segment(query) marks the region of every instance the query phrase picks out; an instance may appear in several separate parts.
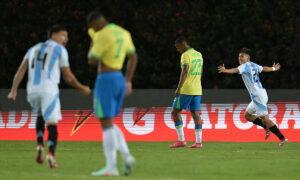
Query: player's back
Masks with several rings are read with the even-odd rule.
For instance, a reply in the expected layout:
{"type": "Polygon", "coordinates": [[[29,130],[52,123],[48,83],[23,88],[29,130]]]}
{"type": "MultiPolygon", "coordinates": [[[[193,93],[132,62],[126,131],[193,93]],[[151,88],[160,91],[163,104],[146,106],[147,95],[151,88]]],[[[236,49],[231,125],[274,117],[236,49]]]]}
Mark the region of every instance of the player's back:
{"type": "Polygon", "coordinates": [[[95,37],[93,41],[94,45],[91,51],[93,57],[97,59],[101,59],[101,62],[107,66],[116,69],[121,69],[123,65],[126,55],[130,54],[136,51],[132,41],[130,33],[128,31],[121,27],[112,23],[107,25],[104,28],[99,31],[95,33],[95,37]]]}
{"type": "Polygon", "coordinates": [[[246,87],[248,90],[251,96],[260,93],[261,91],[265,91],[260,81],[259,74],[260,73],[262,72],[263,68],[262,66],[258,65],[257,64],[250,61],[240,65],[238,68],[246,87]]]}
{"type": "Polygon", "coordinates": [[[30,48],[25,56],[28,61],[28,74],[27,91],[28,93],[41,92],[56,93],[58,90],[58,85],[60,81],[60,67],[65,66],[69,66],[68,61],[68,54],[65,48],[61,45],[52,40],[48,40],[48,41],[38,44],[30,48]]]}
{"type": "Polygon", "coordinates": [[[203,67],[203,58],[201,53],[192,48],[187,50],[182,54],[181,61],[181,65],[188,64],[189,66],[188,73],[184,84],[181,91],[182,94],[191,95],[202,95],[202,90],[201,79],[203,67]]]}

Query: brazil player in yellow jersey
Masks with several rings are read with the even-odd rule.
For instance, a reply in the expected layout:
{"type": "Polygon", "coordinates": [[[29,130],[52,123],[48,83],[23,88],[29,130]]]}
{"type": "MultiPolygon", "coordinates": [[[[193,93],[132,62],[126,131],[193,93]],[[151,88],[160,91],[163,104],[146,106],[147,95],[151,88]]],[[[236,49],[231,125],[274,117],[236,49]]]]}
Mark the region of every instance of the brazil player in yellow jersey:
{"type": "Polygon", "coordinates": [[[183,124],[182,119],[180,113],[183,109],[189,109],[194,120],[195,126],[195,132],[196,140],[194,144],[188,147],[193,148],[202,148],[202,124],[199,113],[202,93],[201,79],[203,66],[203,61],[202,54],[190,47],[185,37],[178,37],[175,42],[175,46],[178,52],[182,54],[181,57],[181,73],[179,83],[176,91],[175,92],[175,99],[173,105],[172,116],[174,120],[176,129],[178,136],[178,141],[168,147],[172,148],[185,147],[186,143],[183,130],[183,124]]]}
{"type": "Polygon", "coordinates": [[[94,91],[94,106],[95,116],[100,120],[103,131],[103,147],[106,160],[106,166],[100,170],[92,173],[93,176],[118,176],[119,174],[117,167],[116,151],[119,150],[124,161],[124,175],[129,175],[132,171],[135,161],[134,157],[131,155],[126,142],[120,129],[113,122],[115,116],[119,115],[125,94],[130,94],[132,91],[132,85],[131,81],[135,71],[137,62],[137,57],[130,33],[123,28],[113,23],[109,23],[101,13],[97,11],[93,11],[87,16],[87,21],[89,28],[89,34],[92,40],[92,44],[89,53],[88,58],[89,64],[98,66],[98,74],[94,91]],[[126,55],[128,58],[127,68],[125,78],[121,71],[126,55]]]}

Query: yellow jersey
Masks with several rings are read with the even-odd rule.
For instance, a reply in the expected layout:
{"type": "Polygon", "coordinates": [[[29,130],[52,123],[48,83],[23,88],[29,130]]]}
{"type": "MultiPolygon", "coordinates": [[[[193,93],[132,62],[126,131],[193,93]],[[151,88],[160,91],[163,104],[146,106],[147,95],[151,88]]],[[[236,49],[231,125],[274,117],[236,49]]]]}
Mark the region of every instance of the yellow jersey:
{"type": "Polygon", "coordinates": [[[184,65],[189,65],[188,73],[185,81],[181,89],[181,94],[190,95],[202,95],[202,89],[201,80],[203,65],[203,61],[202,54],[192,48],[191,48],[187,50],[181,55],[181,67],[182,69],[184,65]]]}
{"type": "Polygon", "coordinates": [[[122,70],[123,65],[126,55],[131,54],[135,52],[135,48],[130,34],[128,31],[121,27],[112,23],[105,26],[100,30],[96,32],[92,29],[90,28],[88,32],[92,39],[93,43],[92,47],[89,53],[89,56],[102,61],[102,63],[111,68],[120,70],[121,68],[122,70]]]}

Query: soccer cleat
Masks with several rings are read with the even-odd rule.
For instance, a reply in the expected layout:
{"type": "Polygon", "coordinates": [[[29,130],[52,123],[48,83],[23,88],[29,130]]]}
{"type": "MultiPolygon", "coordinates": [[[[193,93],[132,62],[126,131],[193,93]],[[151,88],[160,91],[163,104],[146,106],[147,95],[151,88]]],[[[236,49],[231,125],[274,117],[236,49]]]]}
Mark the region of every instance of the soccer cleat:
{"type": "Polygon", "coordinates": [[[189,146],[189,148],[202,148],[202,143],[194,143],[193,145],[189,146]]]}
{"type": "Polygon", "coordinates": [[[126,176],[130,175],[132,172],[136,162],[135,163],[135,158],[131,155],[129,155],[124,162],[124,170],[123,174],[126,176]]]}
{"type": "Polygon", "coordinates": [[[37,146],[36,161],[37,163],[42,164],[44,161],[44,149],[43,145],[40,144],[38,145],[37,146]]]}
{"type": "Polygon", "coordinates": [[[47,158],[47,161],[49,168],[54,168],[52,169],[57,168],[57,163],[55,158],[52,153],[49,152],[46,158],[47,158]]]}
{"type": "Polygon", "coordinates": [[[119,173],[117,169],[112,169],[104,168],[98,171],[92,172],[91,175],[94,176],[119,176],[119,173]]]}
{"type": "Polygon", "coordinates": [[[186,141],[178,141],[173,144],[169,146],[169,148],[173,148],[184,147],[186,146],[186,141]]]}
{"type": "Polygon", "coordinates": [[[287,140],[289,139],[285,138],[281,140],[280,139],[279,146],[280,147],[284,145],[289,141],[287,140]]]}
{"type": "Polygon", "coordinates": [[[265,129],[266,135],[265,136],[265,140],[266,140],[270,137],[271,133],[270,129],[265,129]]]}

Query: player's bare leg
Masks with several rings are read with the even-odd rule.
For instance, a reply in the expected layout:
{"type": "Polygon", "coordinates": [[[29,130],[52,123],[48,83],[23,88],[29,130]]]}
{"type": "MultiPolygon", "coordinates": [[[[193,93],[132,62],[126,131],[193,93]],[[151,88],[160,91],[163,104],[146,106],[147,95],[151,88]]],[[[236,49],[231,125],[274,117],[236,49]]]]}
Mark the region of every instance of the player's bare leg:
{"type": "Polygon", "coordinates": [[[178,136],[178,141],[168,147],[173,148],[183,147],[186,146],[186,143],[183,130],[183,124],[180,112],[181,112],[181,109],[177,109],[173,108],[172,113],[171,113],[174,120],[175,125],[178,136]]]}
{"type": "Polygon", "coordinates": [[[196,140],[194,144],[188,147],[191,148],[201,148],[202,146],[202,122],[198,111],[191,111],[192,118],[194,119],[195,127],[195,132],[196,140]]]}
{"type": "Polygon", "coordinates": [[[255,124],[264,128],[266,133],[265,138],[266,141],[269,137],[271,133],[271,131],[266,126],[263,122],[261,118],[257,116],[251,114],[247,111],[245,111],[244,116],[246,120],[255,124]]]}
{"type": "Polygon", "coordinates": [[[278,137],[280,141],[279,144],[279,146],[282,146],[289,140],[285,138],[280,131],[276,125],[269,119],[269,115],[264,116],[260,117],[268,129],[270,129],[270,131],[278,137]]]}

